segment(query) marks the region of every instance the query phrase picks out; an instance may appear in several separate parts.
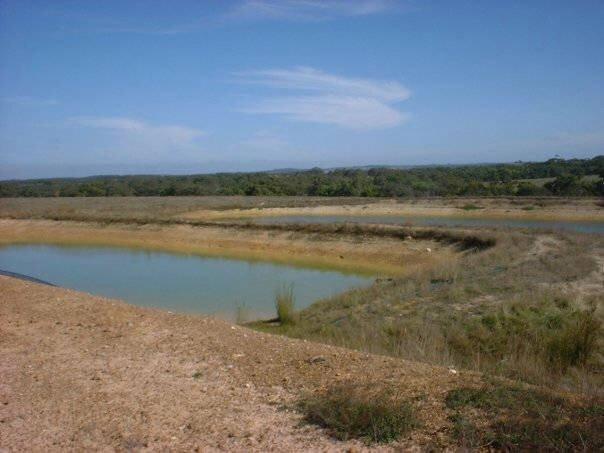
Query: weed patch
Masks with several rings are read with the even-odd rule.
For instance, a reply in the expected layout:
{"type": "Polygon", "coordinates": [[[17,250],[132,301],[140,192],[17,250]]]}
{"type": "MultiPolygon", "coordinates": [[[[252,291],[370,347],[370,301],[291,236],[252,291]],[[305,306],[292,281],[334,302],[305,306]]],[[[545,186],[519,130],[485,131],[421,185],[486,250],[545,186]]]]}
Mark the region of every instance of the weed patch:
{"type": "Polygon", "coordinates": [[[275,291],[275,306],[277,315],[277,319],[282,325],[295,324],[295,301],[293,285],[287,286],[285,285],[275,291]]]}
{"type": "Polygon", "coordinates": [[[489,447],[507,451],[527,450],[554,451],[574,451],[578,450],[599,451],[604,447],[604,419],[599,405],[590,405],[584,406],[572,404],[562,398],[549,393],[518,385],[504,384],[494,381],[487,381],[481,388],[461,388],[450,391],[446,399],[447,407],[455,411],[449,418],[452,423],[451,434],[459,443],[471,448],[489,447]]]}
{"type": "Polygon", "coordinates": [[[342,440],[353,438],[361,439],[368,443],[379,443],[393,441],[399,439],[418,426],[418,422],[414,416],[412,406],[406,401],[400,399],[386,391],[376,392],[368,386],[363,386],[351,384],[343,384],[327,389],[324,393],[304,399],[299,405],[306,422],[326,428],[333,437],[342,440]]]}

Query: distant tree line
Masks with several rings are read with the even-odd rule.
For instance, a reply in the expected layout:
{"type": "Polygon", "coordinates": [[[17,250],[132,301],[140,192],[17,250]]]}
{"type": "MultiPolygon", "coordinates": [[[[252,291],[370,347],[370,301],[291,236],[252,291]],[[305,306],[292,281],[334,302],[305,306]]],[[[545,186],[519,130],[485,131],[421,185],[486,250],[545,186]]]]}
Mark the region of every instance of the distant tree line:
{"type": "Polygon", "coordinates": [[[201,195],[250,195],[400,197],[445,196],[604,196],[604,156],[600,155],[591,159],[551,159],[546,162],[455,166],[416,167],[407,169],[389,168],[349,169],[336,169],[327,171],[317,168],[301,171],[241,173],[225,173],[178,176],[155,175],[99,176],[80,178],[62,178],[0,181],[0,197],[86,197],[109,196],[178,196],[201,195]]]}

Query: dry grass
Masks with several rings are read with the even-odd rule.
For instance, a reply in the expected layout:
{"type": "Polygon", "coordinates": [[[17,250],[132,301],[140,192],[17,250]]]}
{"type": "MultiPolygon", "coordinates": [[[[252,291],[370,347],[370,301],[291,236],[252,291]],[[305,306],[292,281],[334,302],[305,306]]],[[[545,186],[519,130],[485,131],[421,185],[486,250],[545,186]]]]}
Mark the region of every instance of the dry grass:
{"type": "Polygon", "coordinates": [[[85,220],[102,220],[132,218],[145,221],[175,219],[204,220],[282,215],[373,215],[419,217],[430,216],[488,218],[512,218],[534,220],[604,221],[604,212],[598,204],[598,198],[580,197],[458,197],[408,198],[391,199],[383,198],[327,197],[269,197],[241,196],[191,197],[105,197],[83,198],[0,198],[0,218],[47,218],[68,220],[74,218],[85,220]],[[480,210],[465,210],[463,206],[481,206],[480,210]],[[534,209],[522,209],[529,206],[534,209]]]}
{"type": "Polygon", "coordinates": [[[344,197],[340,198],[320,197],[270,197],[248,196],[210,196],[206,197],[191,196],[187,197],[103,197],[85,198],[81,197],[71,198],[0,198],[0,218],[42,218],[65,219],[76,217],[86,220],[134,218],[141,220],[163,220],[201,210],[219,213],[226,210],[246,210],[257,208],[296,207],[366,204],[379,201],[375,199],[344,197]]]}
{"type": "Polygon", "coordinates": [[[602,358],[604,336],[601,330],[603,297],[599,261],[604,251],[604,238],[598,235],[562,234],[534,235],[519,233],[499,235],[497,245],[481,253],[465,253],[462,259],[454,263],[443,263],[402,278],[379,280],[371,288],[357,289],[317,303],[299,313],[297,325],[276,328],[258,324],[258,328],[381,354],[492,373],[588,394],[601,393],[604,365],[602,358]]]}

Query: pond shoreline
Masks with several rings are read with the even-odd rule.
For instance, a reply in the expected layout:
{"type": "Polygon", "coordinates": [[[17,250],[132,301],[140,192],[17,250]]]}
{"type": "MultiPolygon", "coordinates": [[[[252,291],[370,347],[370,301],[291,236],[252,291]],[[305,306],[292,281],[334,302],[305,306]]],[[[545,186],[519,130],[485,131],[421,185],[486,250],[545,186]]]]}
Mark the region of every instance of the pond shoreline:
{"type": "Polygon", "coordinates": [[[49,286],[57,287],[58,285],[27,275],[20,273],[0,269],[0,275],[15,278],[21,280],[30,282],[37,283],[49,286]]]}
{"type": "Polygon", "coordinates": [[[365,287],[374,283],[374,278],[336,272],[267,263],[256,263],[219,257],[204,257],[186,254],[123,249],[118,247],[73,246],[68,247],[45,244],[20,244],[11,246],[0,246],[0,268],[11,269],[6,275],[40,283],[54,282],[58,286],[123,300],[133,304],[184,313],[201,314],[240,323],[273,317],[275,313],[275,293],[283,287],[292,287],[296,309],[301,310],[315,302],[355,288],[365,287]]]}
{"type": "Polygon", "coordinates": [[[445,435],[449,422],[444,409],[435,413],[433,408],[443,406],[443,391],[457,387],[459,380],[478,385],[480,378],[475,372],[461,372],[454,377],[445,368],[364,353],[316,343],[265,334],[199,315],[174,314],[62,288],[52,287],[0,276],[0,316],[3,332],[0,360],[3,365],[3,381],[0,387],[0,411],[3,446],[16,450],[97,450],[104,447],[119,450],[137,449],[191,451],[197,449],[251,451],[321,451],[362,450],[363,444],[357,441],[337,441],[327,436],[325,431],[311,426],[301,426],[301,414],[281,408],[291,406],[308,391],[317,391],[338,381],[387,380],[389,387],[412,394],[427,394],[417,414],[424,422],[421,429],[394,446],[405,449],[426,444],[447,448],[451,442],[445,435]]]}
{"type": "Polygon", "coordinates": [[[473,247],[474,241],[481,241],[481,236],[464,230],[448,231],[432,228],[404,228],[393,226],[382,226],[363,228],[354,225],[341,227],[328,225],[230,225],[175,223],[129,223],[1,219],[0,224],[0,244],[43,243],[61,245],[100,245],[157,251],[164,251],[270,262],[369,275],[405,275],[433,265],[456,260],[459,253],[459,247],[473,247]]]}

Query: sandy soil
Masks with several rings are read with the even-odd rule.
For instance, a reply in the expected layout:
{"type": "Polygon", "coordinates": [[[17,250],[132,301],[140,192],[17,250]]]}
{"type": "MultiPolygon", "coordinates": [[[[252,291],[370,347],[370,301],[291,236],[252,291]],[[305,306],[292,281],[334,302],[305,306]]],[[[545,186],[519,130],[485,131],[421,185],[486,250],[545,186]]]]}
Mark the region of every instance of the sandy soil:
{"type": "Polygon", "coordinates": [[[203,227],[183,225],[139,225],[129,224],[100,225],[95,223],[43,220],[18,220],[0,219],[0,244],[27,243],[45,243],[87,245],[107,245],[229,257],[316,267],[371,274],[403,275],[439,263],[446,263],[457,259],[458,254],[453,247],[431,240],[402,240],[391,238],[369,237],[360,238],[341,235],[249,230],[217,227],[203,227]]]}
{"type": "Polygon", "coordinates": [[[374,201],[364,204],[297,207],[260,207],[248,209],[231,209],[219,210],[204,209],[176,215],[177,218],[198,220],[203,219],[213,220],[222,219],[296,215],[312,215],[321,216],[340,215],[363,216],[394,216],[414,218],[431,217],[473,218],[484,219],[554,220],[563,221],[587,221],[604,222],[604,209],[597,204],[597,200],[591,198],[548,200],[543,206],[539,206],[540,201],[535,199],[521,199],[513,200],[494,198],[473,199],[469,198],[438,198],[432,199],[398,200],[389,199],[374,201]],[[481,208],[466,210],[462,207],[470,204],[481,208]]]}
{"type": "Polygon", "coordinates": [[[446,447],[449,424],[444,403],[446,392],[452,388],[478,381],[477,374],[462,372],[453,375],[446,369],[261,333],[200,316],[182,315],[139,307],[78,292],[0,276],[0,451],[76,451],[90,450],[113,451],[216,451],[350,451],[365,449],[361,443],[334,441],[318,428],[300,425],[300,415],[290,409],[302,394],[317,391],[335,382],[368,380],[389,386],[413,399],[423,426],[398,444],[378,447],[386,450],[430,446],[440,449],[446,447]]]}

